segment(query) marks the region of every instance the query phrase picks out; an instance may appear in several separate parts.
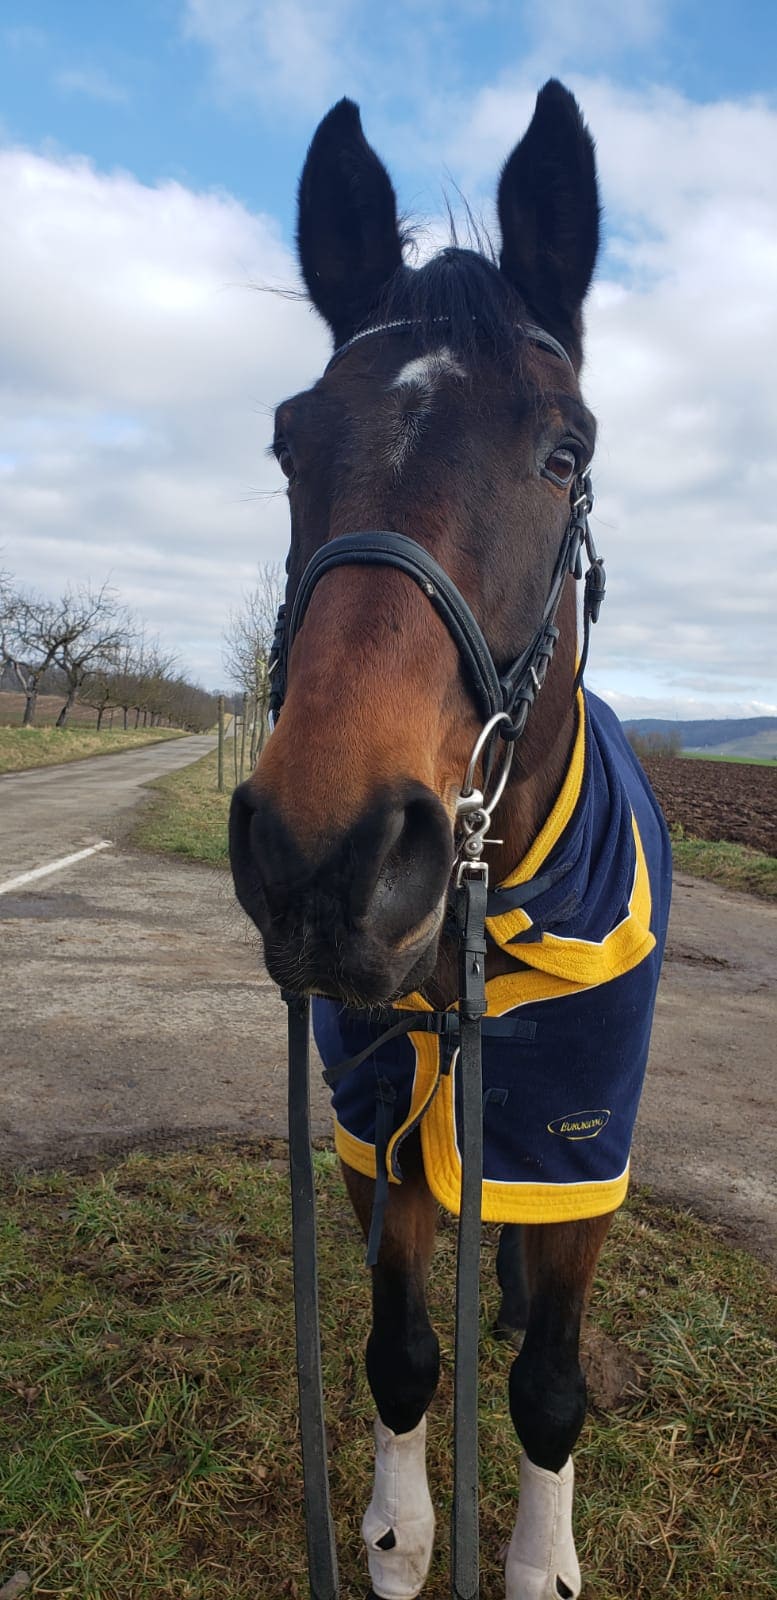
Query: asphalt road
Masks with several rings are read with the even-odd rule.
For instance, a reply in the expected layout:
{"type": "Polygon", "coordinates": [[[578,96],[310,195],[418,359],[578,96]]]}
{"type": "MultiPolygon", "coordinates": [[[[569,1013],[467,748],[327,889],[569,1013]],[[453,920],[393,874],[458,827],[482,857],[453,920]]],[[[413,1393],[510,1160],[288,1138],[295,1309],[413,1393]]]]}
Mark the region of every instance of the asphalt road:
{"type": "Polygon", "coordinates": [[[0,882],[114,835],[114,831],[143,794],[143,786],[157,777],[190,764],[215,747],[216,737],[205,735],[167,741],[136,750],[0,776],[0,882]]]}
{"type": "MultiPolygon", "coordinates": [[[[197,758],[213,741],[197,739],[0,779],[0,881],[105,838],[119,840],[113,847],[0,897],[0,1166],[90,1161],[127,1148],[196,1143],[216,1137],[286,1136],[285,1014],[276,991],[262,973],[255,938],[233,900],[228,874],[131,851],[120,843],[129,813],[149,778],[197,758]]],[[[777,1160],[773,1108],[777,998],[774,987],[777,907],[685,877],[677,878],[667,959],[659,997],[651,1059],[635,1142],[633,1176],[656,1193],[721,1223],[737,1241],[777,1261],[777,1160]]],[[[330,1131],[327,1097],[314,1073],[314,1128],[323,1137],[330,1131]]]]}

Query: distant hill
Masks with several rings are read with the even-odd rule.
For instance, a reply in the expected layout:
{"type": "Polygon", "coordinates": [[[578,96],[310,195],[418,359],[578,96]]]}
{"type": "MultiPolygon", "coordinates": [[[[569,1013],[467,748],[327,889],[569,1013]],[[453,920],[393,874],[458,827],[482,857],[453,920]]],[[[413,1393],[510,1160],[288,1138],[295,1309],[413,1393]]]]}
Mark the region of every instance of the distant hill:
{"type": "Polygon", "coordinates": [[[656,719],[627,719],[622,723],[627,733],[635,733],[642,737],[656,736],[679,739],[683,750],[762,759],[777,758],[777,717],[756,717],[739,719],[698,719],[688,720],[656,719]]]}

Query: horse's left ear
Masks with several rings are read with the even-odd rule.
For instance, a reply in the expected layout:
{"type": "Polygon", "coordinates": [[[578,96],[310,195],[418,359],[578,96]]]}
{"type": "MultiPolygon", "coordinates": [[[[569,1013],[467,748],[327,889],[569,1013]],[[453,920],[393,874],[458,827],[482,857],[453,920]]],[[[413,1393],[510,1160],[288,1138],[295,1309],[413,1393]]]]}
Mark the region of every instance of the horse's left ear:
{"type": "Polygon", "coordinates": [[[518,291],[533,317],[579,356],[580,310],[592,277],[599,243],[599,206],[594,146],[574,97],[556,80],[550,80],[539,93],[530,127],[503,167],[498,192],[498,209],[502,240],[500,269],[518,291]]]}
{"type": "Polygon", "coordinates": [[[323,119],[312,140],[300,181],[298,201],[298,247],[300,264],[311,300],[330,325],[337,345],[345,341],[374,314],[384,289],[402,263],[402,244],[397,222],[395,193],[386,169],[363,135],[358,106],[344,98],[323,119]]]}

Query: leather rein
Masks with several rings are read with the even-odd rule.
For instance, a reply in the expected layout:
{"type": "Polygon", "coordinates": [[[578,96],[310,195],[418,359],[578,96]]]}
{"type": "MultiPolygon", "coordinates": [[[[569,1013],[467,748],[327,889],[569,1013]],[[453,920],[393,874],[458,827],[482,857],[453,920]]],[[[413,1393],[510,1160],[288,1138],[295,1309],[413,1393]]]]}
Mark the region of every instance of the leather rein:
{"type": "MultiPolygon", "coordinates": [[[[454,1412],[454,1475],[452,1521],[452,1600],[477,1600],[479,1593],[478,1506],[478,1348],[482,1165],[482,1031],[500,1019],[486,1019],[485,967],[488,866],[481,856],[492,816],[506,785],[515,746],[546,677],[559,634],[556,618],[567,577],[583,578],[583,545],[588,557],[583,600],[583,643],[573,692],[577,692],[587,657],[591,622],[596,622],[605,592],[604,564],[595,551],[588,520],[594,500],[588,471],[578,472],[570,488],[570,514],[560,545],[540,623],[526,647],[500,675],[479,623],[449,575],[419,543],[401,533],[377,530],[347,534],[322,545],[305,568],[290,610],[280,606],[269,663],[271,728],[279,716],[285,694],[289,654],[320,578],[341,565],[391,566],[416,583],[445,624],[455,644],[483,722],[456,805],[460,837],[452,896],[457,938],[459,993],[457,1010],[415,1013],[382,1008],[387,1029],[364,1051],[323,1074],[330,1086],[354,1069],[382,1043],[409,1032],[432,1031],[446,1041],[444,1070],[451,1071],[456,1062],[462,1090],[461,1159],[462,1175],[457,1259],[454,1412]],[[506,743],[502,766],[494,782],[497,733],[506,743]],[[479,762],[486,769],[481,788],[475,785],[479,762]]],[[[282,989],[288,1010],[290,1178],[291,1182],[296,1345],[310,1591],[312,1600],[337,1600],[340,1593],[329,1494],[323,1399],[317,1276],[315,1188],[311,1138],[309,1075],[310,998],[282,989]]],[[[387,1151],[392,1129],[393,1090],[386,1080],[378,1079],[376,1091],[376,1182],[366,1264],[376,1265],[388,1192],[387,1151]]],[[[413,322],[393,322],[365,329],[334,351],[326,371],[364,337],[414,329],[413,322]]],[[[525,338],[572,366],[568,353],[548,332],[534,325],[524,325],[525,338]]]]}

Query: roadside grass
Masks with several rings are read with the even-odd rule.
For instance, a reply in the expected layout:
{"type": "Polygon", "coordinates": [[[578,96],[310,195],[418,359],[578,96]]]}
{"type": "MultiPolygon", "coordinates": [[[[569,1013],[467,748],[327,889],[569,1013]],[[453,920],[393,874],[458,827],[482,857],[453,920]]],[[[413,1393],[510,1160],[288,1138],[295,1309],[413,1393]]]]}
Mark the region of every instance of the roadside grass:
{"type": "Polygon", "coordinates": [[[713,842],[685,835],[681,828],[671,829],[673,860],[675,868],[720,884],[725,887],[749,893],[765,899],[777,900],[777,857],[764,854],[745,846],[724,841],[713,842]]]}
{"type": "Polygon", "coordinates": [[[95,728],[77,727],[58,729],[52,726],[24,728],[0,726],[0,773],[14,772],[79,760],[98,754],[110,754],[185,736],[180,730],[163,728],[128,730],[108,729],[97,732],[95,728]]]}
{"type": "MultiPolygon", "coordinates": [[[[0,1291],[4,1321],[0,1371],[0,1581],[20,1568],[31,1574],[30,1596],[80,1600],[298,1600],[307,1593],[293,1339],[288,1180],[277,1154],[220,1147],[205,1153],[131,1156],[104,1175],[27,1175],[1,1182],[0,1291]]],[[[695,1218],[660,1207],[644,1195],[633,1197],[615,1222],[599,1271],[590,1320],[633,1357],[643,1374],[624,1411],[592,1414],[576,1450],[578,1543],[590,1600],[649,1600],[666,1591],[677,1600],[759,1600],[772,1591],[773,1474],[777,1444],[777,1380],[768,1326],[768,1272],[695,1218]]],[[[363,1595],[366,1586],[358,1528],[370,1492],[372,1404],[362,1367],[369,1298],[363,1254],[333,1154],[317,1153],[324,1357],[333,1496],[344,1594],[363,1595]]],[[[485,1229],[480,1404],[483,1600],[504,1595],[500,1553],[515,1518],[518,1450],[509,1417],[506,1380],[513,1352],[488,1333],[497,1305],[494,1229],[485,1229]]],[[[425,1596],[447,1598],[450,1429],[455,1226],[443,1217],[432,1269],[429,1304],[443,1347],[443,1378],[430,1418],[430,1475],[438,1516],[438,1547],[425,1596]]]]}
{"type": "Polygon", "coordinates": [[[130,837],[131,844],[140,849],[180,855],[187,859],[225,866],[228,862],[228,839],[227,835],[229,806],[234,782],[232,741],[228,741],[225,751],[225,790],[220,794],[217,789],[217,751],[213,751],[181,771],[165,775],[147,786],[154,795],[140,811],[130,837]]]}

